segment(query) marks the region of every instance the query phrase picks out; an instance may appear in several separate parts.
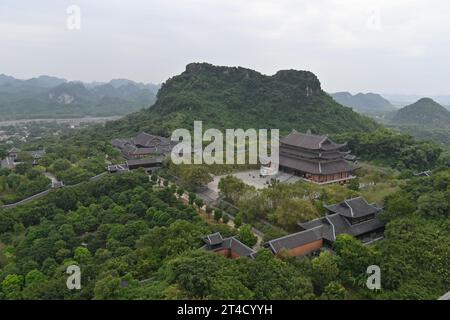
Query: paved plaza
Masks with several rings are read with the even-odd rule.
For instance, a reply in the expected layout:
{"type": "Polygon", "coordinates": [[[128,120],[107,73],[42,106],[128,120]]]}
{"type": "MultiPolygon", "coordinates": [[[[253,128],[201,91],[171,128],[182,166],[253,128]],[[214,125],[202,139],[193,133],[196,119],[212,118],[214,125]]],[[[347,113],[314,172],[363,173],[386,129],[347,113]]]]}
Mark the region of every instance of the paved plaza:
{"type": "MultiPolygon", "coordinates": [[[[245,184],[253,186],[257,189],[262,189],[268,187],[272,179],[276,179],[282,183],[294,183],[302,179],[291,174],[280,172],[275,176],[261,177],[258,170],[249,170],[251,171],[246,171],[229,174],[242,180],[245,184]]],[[[223,175],[221,176],[214,176],[214,180],[208,184],[208,188],[213,191],[217,193],[219,192],[218,187],[219,182],[221,178],[228,175],[223,175]]]]}

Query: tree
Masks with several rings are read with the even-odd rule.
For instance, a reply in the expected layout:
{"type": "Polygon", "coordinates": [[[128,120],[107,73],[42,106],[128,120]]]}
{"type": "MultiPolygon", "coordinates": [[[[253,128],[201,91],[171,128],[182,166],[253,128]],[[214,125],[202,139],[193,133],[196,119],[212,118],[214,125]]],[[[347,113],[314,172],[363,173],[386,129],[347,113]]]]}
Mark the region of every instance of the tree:
{"type": "Polygon", "coordinates": [[[242,213],[240,212],[235,216],[234,223],[235,227],[238,228],[242,225],[243,220],[242,217],[242,213]]]}
{"type": "Polygon", "coordinates": [[[178,194],[176,195],[182,196],[183,195],[185,191],[182,187],[178,187],[176,193],[178,194]]]}
{"type": "Polygon", "coordinates": [[[20,163],[15,166],[15,170],[18,174],[23,175],[30,171],[32,167],[31,164],[32,163],[23,162],[21,163],[20,163]]]}
{"type": "Polygon", "coordinates": [[[409,200],[405,195],[397,194],[392,196],[387,199],[386,207],[384,217],[390,220],[395,218],[409,215],[416,211],[416,207],[413,201],[409,200]]]}
{"type": "Polygon", "coordinates": [[[356,179],[352,179],[348,184],[347,187],[351,190],[355,191],[359,191],[360,189],[359,184],[360,186],[360,182],[358,178],[354,178],[356,179]]]}
{"type": "Polygon", "coordinates": [[[203,199],[199,198],[196,198],[194,202],[195,202],[195,204],[198,208],[202,208],[204,204],[204,203],[203,199]]]}
{"type": "Polygon", "coordinates": [[[103,278],[96,281],[94,291],[94,300],[112,300],[119,299],[122,290],[121,285],[121,279],[112,275],[108,275],[103,278]]]}
{"type": "Polygon", "coordinates": [[[337,236],[336,240],[333,245],[334,248],[338,257],[338,262],[339,270],[345,271],[344,277],[348,280],[352,281],[362,276],[366,276],[367,267],[371,265],[378,265],[379,263],[378,256],[373,253],[369,247],[365,246],[362,242],[347,234],[342,234],[337,236]]]}
{"type": "Polygon", "coordinates": [[[221,194],[227,199],[236,204],[240,198],[243,194],[245,190],[251,187],[246,185],[243,181],[236,177],[228,174],[228,176],[221,178],[218,185],[221,194]]]}
{"type": "Polygon", "coordinates": [[[229,220],[229,218],[228,214],[223,214],[222,217],[222,221],[224,224],[228,224],[229,220]]]}
{"type": "Polygon", "coordinates": [[[242,226],[239,229],[237,237],[240,241],[250,247],[252,247],[256,245],[258,239],[257,238],[253,233],[251,225],[246,224],[242,226]]]}
{"type": "Polygon", "coordinates": [[[314,258],[311,263],[312,265],[312,279],[317,291],[321,293],[328,284],[338,278],[339,272],[338,264],[337,260],[335,256],[329,252],[321,252],[319,256],[314,258]]]}
{"type": "Polygon", "coordinates": [[[223,213],[222,210],[218,209],[217,209],[215,210],[214,211],[214,218],[217,222],[218,221],[223,217],[223,213]]]}
{"type": "Polygon", "coordinates": [[[449,216],[450,210],[450,202],[447,201],[446,197],[443,192],[435,192],[431,194],[425,194],[420,196],[417,201],[418,205],[418,212],[427,217],[444,217],[449,216]]]}
{"type": "Polygon", "coordinates": [[[309,221],[314,219],[318,217],[319,215],[317,208],[313,205],[311,201],[304,199],[300,199],[290,198],[280,203],[273,214],[269,216],[276,223],[283,228],[287,230],[294,231],[297,227],[297,223],[300,221],[309,221]]]}
{"type": "Polygon", "coordinates": [[[194,204],[195,201],[197,197],[195,193],[191,192],[190,191],[188,195],[189,197],[189,204],[192,204],[190,205],[194,204]]]}
{"type": "Polygon", "coordinates": [[[322,299],[331,300],[342,300],[346,299],[347,294],[347,290],[339,283],[335,281],[332,281],[326,286],[324,291],[321,297],[322,299]]]}
{"type": "Polygon", "coordinates": [[[78,247],[77,249],[76,247],[74,254],[74,258],[77,262],[82,263],[84,263],[89,262],[92,256],[90,252],[87,248],[83,247],[78,247]]]}
{"type": "Polygon", "coordinates": [[[1,285],[2,290],[6,299],[9,300],[17,300],[21,298],[21,291],[23,284],[23,276],[16,274],[8,274],[2,282],[1,285]]]}

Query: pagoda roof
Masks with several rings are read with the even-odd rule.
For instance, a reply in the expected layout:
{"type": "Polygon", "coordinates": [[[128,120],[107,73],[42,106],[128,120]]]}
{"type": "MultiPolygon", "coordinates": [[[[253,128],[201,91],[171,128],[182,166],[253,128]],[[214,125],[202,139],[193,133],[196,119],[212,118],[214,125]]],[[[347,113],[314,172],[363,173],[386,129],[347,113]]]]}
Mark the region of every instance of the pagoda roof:
{"type": "Polygon", "coordinates": [[[324,205],[325,208],[331,212],[336,213],[343,216],[351,218],[357,218],[372,214],[382,210],[374,205],[370,204],[362,197],[358,197],[351,199],[345,200],[337,204],[329,205],[324,205]]]}
{"type": "Polygon", "coordinates": [[[289,157],[281,154],[279,158],[279,164],[282,166],[312,174],[326,175],[330,174],[334,174],[342,172],[349,172],[354,170],[358,168],[357,166],[343,159],[341,159],[330,161],[317,161],[298,158],[289,157]]]}
{"type": "Polygon", "coordinates": [[[347,144],[338,144],[334,142],[326,136],[320,135],[316,135],[301,133],[293,129],[290,134],[280,140],[282,144],[284,144],[306,149],[317,150],[334,150],[339,149],[345,146],[347,144]]]}
{"type": "Polygon", "coordinates": [[[288,156],[300,157],[308,159],[336,159],[343,158],[348,155],[351,151],[345,151],[333,150],[329,151],[319,150],[312,150],[300,149],[290,146],[283,146],[280,150],[280,154],[285,154],[288,156]]]}
{"type": "Polygon", "coordinates": [[[164,156],[157,156],[155,157],[143,159],[131,159],[126,161],[127,166],[145,165],[158,164],[163,162],[165,158],[164,156]]]}
{"type": "Polygon", "coordinates": [[[169,139],[159,136],[152,135],[144,132],[140,133],[136,136],[137,137],[132,138],[132,141],[135,145],[144,147],[148,147],[167,146],[171,144],[171,142],[169,139]]]}
{"type": "Polygon", "coordinates": [[[382,228],[387,224],[381,219],[381,210],[375,214],[374,219],[367,220],[353,225],[344,217],[339,214],[334,214],[326,216],[307,222],[297,224],[305,230],[269,241],[263,245],[269,247],[275,254],[285,249],[287,250],[308,244],[321,239],[333,242],[335,241],[337,236],[341,234],[348,234],[356,237],[382,228]]]}

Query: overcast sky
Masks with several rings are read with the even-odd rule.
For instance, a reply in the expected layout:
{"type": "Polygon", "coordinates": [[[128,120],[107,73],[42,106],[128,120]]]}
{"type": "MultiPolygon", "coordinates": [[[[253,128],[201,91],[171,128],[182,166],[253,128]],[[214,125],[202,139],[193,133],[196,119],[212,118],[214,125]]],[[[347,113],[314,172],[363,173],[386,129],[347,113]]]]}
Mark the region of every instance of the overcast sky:
{"type": "Polygon", "coordinates": [[[419,94],[450,94],[450,0],[384,0],[372,1],[350,0],[318,0],[312,1],[292,0],[166,0],[162,1],[112,0],[28,0],[0,0],[0,72],[20,78],[27,78],[43,74],[65,77],[70,80],[105,81],[115,78],[129,78],[137,81],[159,83],[183,71],[186,64],[193,62],[209,62],[213,64],[248,67],[266,74],[272,74],[281,69],[309,70],[318,75],[324,89],[330,92],[338,91],[419,94]],[[67,18],[72,26],[75,20],[66,11],[71,4],[81,8],[81,29],[70,30],[67,26],[67,18]]]}

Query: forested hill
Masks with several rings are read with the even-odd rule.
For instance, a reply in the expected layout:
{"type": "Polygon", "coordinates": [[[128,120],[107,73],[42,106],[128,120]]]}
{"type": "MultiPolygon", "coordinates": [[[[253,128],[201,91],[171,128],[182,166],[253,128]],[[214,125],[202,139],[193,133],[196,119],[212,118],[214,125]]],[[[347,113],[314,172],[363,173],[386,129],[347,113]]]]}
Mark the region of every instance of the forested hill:
{"type": "Polygon", "coordinates": [[[17,79],[13,77],[0,74],[0,119],[6,120],[11,119],[55,118],[60,117],[108,116],[123,115],[148,107],[155,102],[158,85],[138,83],[124,79],[114,79],[107,83],[93,83],[69,82],[64,79],[46,76],[24,80],[17,79]]]}
{"type": "Polygon", "coordinates": [[[375,93],[360,93],[353,95],[348,92],[339,92],[330,94],[335,101],[345,106],[353,108],[356,111],[369,114],[373,114],[379,112],[384,112],[391,111],[395,110],[394,106],[386,99],[380,95],[375,93]]]}
{"type": "Polygon", "coordinates": [[[308,71],[282,70],[271,76],[264,75],[256,71],[240,67],[231,67],[215,66],[205,63],[193,63],[188,65],[183,73],[173,77],[163,84],[158,94],[156,103],[149,109],[131,115],[107,126],[115,131],[125,132],[148,131],[167,135],[177,128],[190,128],[195,120],[203,120],[204,127],[227,128],[278,128],[283,132],[287,132],[294,128],[301,131],[310,130],[324,134],[348,131],[367,132],[375,129],[379,126],[373,121],[337,103],[321,89],[321,84],[314,74],[308,71]]]}
{"type": "Polygon", "coordinates": [[[411,124],[431,127],[436,128],[450,129],[450,112],[442,106],[433,100],[429,98],[423,98],[415,103],[405,107],[399,110],[393,119],[393,122],[403,124],[411,124]]]}

